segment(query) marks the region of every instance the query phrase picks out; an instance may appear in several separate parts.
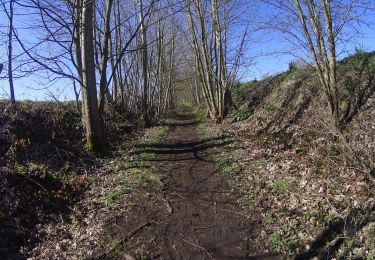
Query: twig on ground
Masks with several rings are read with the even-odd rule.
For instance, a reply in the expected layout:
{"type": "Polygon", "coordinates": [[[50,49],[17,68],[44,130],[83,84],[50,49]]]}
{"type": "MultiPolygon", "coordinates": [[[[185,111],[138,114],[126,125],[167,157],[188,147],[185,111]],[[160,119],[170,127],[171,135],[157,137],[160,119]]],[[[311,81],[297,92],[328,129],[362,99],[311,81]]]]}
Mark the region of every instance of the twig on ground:
{"type": "Polygon", "coordinates": [[[208,229],[216,227],[218,224],[214,224],[216,225],[213,225],[205,227],[191,227],[194,229],[208,229]]]}
{"type": "Polygon", "coordinates": [[[140,225],[127,235],[121,239],[113,246],[103,254],[97,258],[102,259],[105,257],[108,256],[114,251],[122,244],[132,237],[133,236],[138,232],[143,229],[143,228],[152,224],[156,222],[153,221],[149,221],[149,222],[144,223],[140,225]]]}
{"type": "Polygon", "coordinates": [[[328,204],[328,206],[329,204],[332,210],[333,210],[335,214],[343,220],[344,220],[348,217],[346,216],[344,216],[338,212],[338,211],[330,201],[328,197],[329,196],[325,196],[326,200],[328,204]]]}
{"type": "Polygon", "coordinates": [[[183,239],[182,240],[202,250],[206,253],[207,253],[210,258],[213,259],[214,259],[212,255],[204,248],[190,241],[183,239]]]}
{"type": "Polygon", "coordinates": [[[26,179],[32,182],[37,185],[45,191],[47,191],[47,190],[43,185],[36,181],[31,178],[30,178],[27,176],[20,174],[20,176],[22,176],[26,179]]]}
{"type": "Polygon", "coordinates": [[[174,194],[182,198],[187,199],[192,199],[190,198],[189,198],[180,194],[176,192],[171,193],[174,194]]]}

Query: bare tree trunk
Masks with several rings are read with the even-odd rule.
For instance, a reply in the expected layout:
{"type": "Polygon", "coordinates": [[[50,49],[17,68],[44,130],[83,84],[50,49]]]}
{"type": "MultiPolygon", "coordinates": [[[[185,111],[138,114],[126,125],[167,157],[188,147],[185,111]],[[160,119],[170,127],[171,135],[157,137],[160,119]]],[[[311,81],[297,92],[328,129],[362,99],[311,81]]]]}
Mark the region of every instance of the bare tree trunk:
{"type": "MultiPolygon", "coordinates": [[[[105,96],[108,91],[107,80],[107,68],[109,57],[109,46],[111,34],[110,29],[111,14],[113,2],[113,0],[108,0],[107,3],[105,18],[104,23],[105,28],[104,31],[103,48],[101,60],[101,71],[99,87],[100,91],[99,116],[100,115],[102,115],[104,111],[105,100],[105,96]]],[[[111,101],[108,96],[108,102],[112,102],[111,101]]]]}
{"type": "MultiPolygon", "coordinates": [[[[16,103],[14,90],[13,73],[13,63],[12,65],[13,59],[13,29],[14,9],[14,0],[10,0],[9,3],[9,12],[7,12],[9,20],[8,44],[8,70],[9,84],[11,101],[14,106],[16,103]]],[[[6,8],[5,5],[4,3],[4,8],[6,8]]]]}
{"type": "Polygon", "coordinates": [[[157,22],[157,67],[156,84],[158,87],[158,101],[157,112],[159,116],[162,112],[163,108],[163,94],[164,90],[163,75],[164,77],[163,64],[164,64],[163,59],[165,58],[163,54],[163,50],[164,38],[163,40],[164,35],[162,31],[160,17],[157,22]]]}
{"type": "Polygon", "coordinates": [[[148,93],[149,89],[148,82],[148,59],[147,38],[147,31],[144,22],[143,4],[142,0],[138,0],[139,10],[139,18],[141,34],[141,38],[142,58],[142,68],[143,86],[142,107],[142,111],[145,124],[146,127],[150,127],[151,123],[149,116],[148,101],[148,93]]]}
{"type": "MultiPolygon", "coordinates": [[[[117,0],[116,3],[117,5],[115,9],[114,7],[114,15],[116,23],[115,24],[116,28],[115,33],[115,39],[116,49],[115,47],[116,57],[120,57],[120,56],[122,49],[122,41],[121,32],[122,34],[121,25],[121,17],[120,0],[117,0]]],[[[122,57],[122,62],[120,61],[117,67],[116,76],[117,74],[117,83],[118,91],[117,89],[118,96],[120,99],[120,105],[124,107],[125,97],[125,87],[126,81],[123,77],[122,72],[124,72],[124,76],[126,79],[126,66],[124,65],[125,59],[126,58],[122,57]]]]}
{"type": "Polygon", "coordinates": [[[94,31],[93,18],[94,13],[95,1],[91,0],[83,0],[82,19],[81,25],[82,29],[81,33],[82,37],[82,115],[85,128],[87,146],[89,150],[99,153],[103,153],[105,149],[103,134],[103,123],[101,117],[99,116],[97,96],[96,85],[94,48],[94,39],[93,35],[94,31]]]}
{"type": "Polygon", "coordinates": [[[171,46],[169,70],[169,77],[168,84],[165,96],[165,110],[170,108],[174,105],[172,104],[173,96],[174,83],[175,71],[174,63],[175,57],[175,40],[176,39],[172,38],[171,46]]]}
{"type": "Polygon", "coordinates": [[[332,24],[331,5],[330,0],[320,0],[321,8],[324,16],[324,20],[321,16],[316,1],[294,0],[295,6],[297,10],[304,35],[309,49],[319,76],[320,82],[324,89],[328,102],[334,125],[338,130],[340,126],[340,113],[338,92],[337,85],[336,47],[335,38],[332,24]],[[308,29],[307,21],[312,29],[312,31],[308,29]],[[306,6],[303,8],[302,3],[306,6]],[[327,46],[326,39],[328,42],[328,48],[327,46]],[[314,38],[316,42],[314,44],[314,38]]]}
{"type": "Polygon", "coordinates": [[[222,39],[222,32],[219,17],[218,3],[217,0],[212,0],[213,24],[215,34],[216,48],[216,55],[217,59],[216,63],[217,69],[217,73],[216,77],[217,83],[217,99],[218,115],[216,119],[219,123],[223,120],[224,116],[224,94],[226,90],[226,70],[224,61],[224,57],[222,39]]]}
{"type": "MultiPolygon", "coordinates": [[[[223,33],[222,22],[220,19],[220,13],[218,0],[210,0],[212,17],[208,18],[206,14],[208,11],[201,0],[187,0],[187,10],[189,22],[189,28],[195,59],[196,70],[202,86],[202,92],[207,104],[209,117],[219,123],[224,119],[225,113],[225,100],[224,96],[229,86],[228,82],[226,63],[226,38],[223,39],[223,33]],[[207,25],[207,19],[211,19],[211,26],[207,25]],[[195,11],[193,16],[192,9],[195,11]]],[[[225,0],[221,5],[225,5],[225,0]]],[[[199,99],[199,94],[196,98],[199,99]]]]}
{"type": "Polygon", "coordinates": [[[111,69],[114,74],[113,78],[112,89],[113,101],[116,106],[119,94],[118,78],[118,74],[116,68],[115,70],[115,66],[114,55],[115,55],[114,51],[112,38],[110,36],[109,41],[109,49],[110,57],[109,55],[111,69]]]}
{"type": "Polygon", "coordinates": [[[207,40],[205,36],[205,25],[201,1],[199,0],[191,1],[193,0],[187,0],[187,11],[189,23],[189,30],[195,57],[195,64],[202,86],[203,94],[205,98],[210,117],[214,119],[216,115],[216,108],[212,91],[213,89],[212,85],[211,72],[211,60],[207,52],[208,51],[207,40]],[[192,10],[194,7],[198,14],[198,21],[199,25],[197,25],[193,17],[192,10]],[[200,28],[200,32],[196,32],[197,28],[200,28]]]}
{"type": "Polygon", "coordinates": [[[330,87],[332,98],[331,103],[331,111],[334,121],[336,128],[339,128],[340,124],[340,112],[338,92],[337,85],[337,75],[336,52],[336,46],[334,34],[333,30],[330,0],[320,0],[323,7],[325,20],[326,24],[327,35],[330,53],[329,51],[329,76],[331,85],[330,87]]]}
{"type": "Polygon", "coordinates": [[[76,8],[75,9],[74,19],[75,19],[73,36],[73,40],[75,51],[75,55],[77,67],[77,69],[79,76],[79,78],[82,82],[82,57],[81,42],[82,44],[81,34],[82,24],[81,26],[82,18],[82,0],[76,0],[75,3],[76,8]]]}
{"type": "MultiPolygon", "coordinates": [[[[83,79],[82,71],[83,73],[82,66],[82,62],[81,41],[82,41],[81,37],[81,33],[82,9],[82,0],[75,0],[74,5],[75,7],[73,16],[74,20],[73,33],[73,40],[72,38],[74,49],[76,62],[75,62],[78,74],[78,79],[79,77],[80,84],[82,84],[82,77],[83,79]]],[[[84,106],[83,108],[82,104],[80,109],[79,100],[79,92],[77,91],[76,80],[73,80],[73,85],[76,99],[76,103],[77,109],[81,115],[82,117],[84,106]]]]}

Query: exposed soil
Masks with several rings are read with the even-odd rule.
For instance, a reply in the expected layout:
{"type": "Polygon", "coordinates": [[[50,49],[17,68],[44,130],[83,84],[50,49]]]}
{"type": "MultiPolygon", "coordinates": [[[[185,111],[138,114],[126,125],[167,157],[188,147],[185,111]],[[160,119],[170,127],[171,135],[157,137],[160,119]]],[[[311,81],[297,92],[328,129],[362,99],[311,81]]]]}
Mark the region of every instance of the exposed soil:
{"type": "MultiPolygon", "coordinates": [[[[246,217],[241,215],[237,200],[223,174],[218,167],[207,149],[228,144],[230,141],[225,137],[203,140],[199,140],[195,127],[195,121],[188,111],[184,111],[170,126],[168,134],[161,143],[141,146],[141,153],[157,154],[149,160],[162,177],[164,197],[166,204],[165,209],[152,215],[149,227],[140,229],[135,237],[143,243],[149,253],[149,258],[156,259],[273,259],[278,255],[270,253],[259,245],[254,244],[252,240],[260,234],[259,218],[255,216],[246,217]]],[[[130,221],[124,221],[121,225],[127,230],[131,230],[138,226],[130,221]]]]}

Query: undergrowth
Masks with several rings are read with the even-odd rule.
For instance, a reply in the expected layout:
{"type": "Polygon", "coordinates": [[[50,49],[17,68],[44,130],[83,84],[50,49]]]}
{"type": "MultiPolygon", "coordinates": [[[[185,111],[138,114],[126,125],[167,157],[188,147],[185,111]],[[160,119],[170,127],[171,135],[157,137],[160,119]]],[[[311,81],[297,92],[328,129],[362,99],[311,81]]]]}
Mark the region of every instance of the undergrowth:
{"type": "Polygon", "coordinates": [[[194,117],[196,120],[197,121],[196,128],[197,133],[200,139],[203,139],[208,137],[208,135],[206,131],[207,122],[207,118],[205,114],[205,110],[201,107],[196,107],[192,112],[194,117]]]}
{"type": "Polygon", "coordinates": [[[234,122],[238,122],[243,121],[247,119],[251,116],[252,112],[249,108],[245,107],[240,109],[235,113],[234,117],[233,115],[233,120],[234,122]]]}

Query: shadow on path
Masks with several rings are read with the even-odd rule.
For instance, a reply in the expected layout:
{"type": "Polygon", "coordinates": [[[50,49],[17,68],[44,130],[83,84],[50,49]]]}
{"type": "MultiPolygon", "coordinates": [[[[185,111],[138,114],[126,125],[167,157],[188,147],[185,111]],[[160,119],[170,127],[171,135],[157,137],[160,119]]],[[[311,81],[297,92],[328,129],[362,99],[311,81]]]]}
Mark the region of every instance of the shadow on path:
{"type": "MultiPolygon", "coordinates": [[[[199,141],[190,141],[186,142],[180,141],[174,144],[162,143],[150,145],[139,145],[138,148],[140,149],[130,154],[144,154],[167,155],[194,155],[192,156],[187,156],[183,158],[177,158],[176,161],[187,160],[196,160],[211,161],[208,159],[209,155],[206,151],[212,148],[217,148],[225,146],[234,142],[227,136],[221,136],[214,138],[210,138],[199,141]]],[[[157,157],[156,161],[173,161],[176,158],[170,157],[164,157],[166,158],[157,157]]],[[[146,159],[149,161],[155,161],[156,160],[155,159],[146,159]]]]}
{"type": "Polygon", "coordinates": [[[258,217],[253,215],[250,219],[241,215],[239,209],[237,196],[228,183],[227,176],[217,167],[212,149],[223,147],[232,143],[230,136],[221,136],[199,140],[195,127],[197,123],[188,111],[168,121],[169,129],[168,133],[162,142],[155,144],[147,144],[139,145],[133,154],[154,154],[154,156],[144,156],[156,173],[160,175],[163,185],[163,195],[167,205],[166,209],[160,210],[155,215],[152,221],[156,223],[140,234],[141,241],[153,241],[149,243],[145,242],[148,253],[152,252],[149,258],[156,259],[278,259],[278,255],[266,251],[251,242],[251,238],[257,237],[260,232],[258,217]]]}

